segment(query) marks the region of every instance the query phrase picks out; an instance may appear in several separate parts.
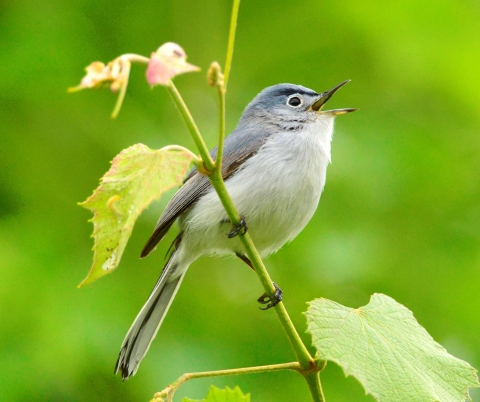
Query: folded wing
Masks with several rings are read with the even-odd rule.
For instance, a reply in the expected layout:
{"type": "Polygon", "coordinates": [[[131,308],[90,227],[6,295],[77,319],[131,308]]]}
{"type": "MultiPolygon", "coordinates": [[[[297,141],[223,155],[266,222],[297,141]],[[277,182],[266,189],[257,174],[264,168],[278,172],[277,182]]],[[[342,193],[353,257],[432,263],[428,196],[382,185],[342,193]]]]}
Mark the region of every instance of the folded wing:
{"type": "MultiPolygon", "coordinates": [[[[157,245],[161,241],[177,218],[184,212],[195,204],[197,200],[211,189],[211,183],[207,177],[199,173],[197,169],[193,168],[186,177],[184,184],[173,197],[162,214],[156,226],[154,231],[141,252],[141,258],[146,257],[157,245]]],[[[234,131],[225,139],[223,164],[222,169],[222,176],[225,181],[241,168],[244,162],[257,153],[269,136],[259,132],[253,127],[240,130],[238,128],[234,131]]],[[[210,153],[213,159],[216,159],[217,148],[214,148],[210,153]]]]}

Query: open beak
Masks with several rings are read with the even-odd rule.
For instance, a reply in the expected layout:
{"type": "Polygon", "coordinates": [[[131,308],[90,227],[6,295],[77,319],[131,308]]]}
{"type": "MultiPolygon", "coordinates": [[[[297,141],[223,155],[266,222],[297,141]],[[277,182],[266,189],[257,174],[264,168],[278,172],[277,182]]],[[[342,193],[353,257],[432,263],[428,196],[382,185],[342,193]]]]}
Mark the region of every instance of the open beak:
{"type": "Polygon", "coordinates": [[[319,113],[328,113],[336,115],[345,114],[359,110],[355,108],[333,109],[335,110],[322,111],[322,108],[338,90],[351,80],[347,80],[337,85],[333,88],[321,94],[319,99],[311,106],[311,109],[319,113]]]}

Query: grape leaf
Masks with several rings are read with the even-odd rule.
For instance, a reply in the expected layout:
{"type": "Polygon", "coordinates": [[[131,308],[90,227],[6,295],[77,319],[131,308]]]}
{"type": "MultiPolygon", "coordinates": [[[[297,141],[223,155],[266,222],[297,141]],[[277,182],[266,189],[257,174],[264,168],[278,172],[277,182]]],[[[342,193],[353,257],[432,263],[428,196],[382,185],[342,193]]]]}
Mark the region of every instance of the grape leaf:
{"type": "Polygon", "coordinates": [[[113,271],[118,265],[137,218],[146,207],[163,193],[173,187],[181,184],[192,158],[188,150],[182,150],[172,147],[168,147],[157,150],[153,150],[142,144],[136,144],[122,151],[114,158],[110,170],[102,177],[100,185],[86,201],[79,204],[93,212],[94,216],[91,220],[94,225],[94,253],[93,264],[87,276],[81,283],[79,287],[92,282],[101,277],[113,271]]]}
{"type": "Polygon", "coordinates": [[[233,390],[228,387],[224,389],[220,389],[215,387],[216,386],[211,386],[209,391],[205,399],[201,400],[193,400],[188,398],[184,398],[181,402],[250,402],[250,394],[244,395],[238,386],[233,389],[233,390]]]}
{"type": "Polygon", "coordinates": [[[468,387],[480,387],[475,369],[465,362],[451,355],[427,333],[425,329],[418,324],[411,311],[388,296],[375,293],[368,304],[357,309],[349,308],[323,298],[310,302],[306,313],[308,325],[307,331],[311,334],[320,359],[332,361],[340,365],[347,376],[351,375],[358,379],[368,393],[372,394],[378,401],[443,401],[464,401],[469,398],[468,387]]]}

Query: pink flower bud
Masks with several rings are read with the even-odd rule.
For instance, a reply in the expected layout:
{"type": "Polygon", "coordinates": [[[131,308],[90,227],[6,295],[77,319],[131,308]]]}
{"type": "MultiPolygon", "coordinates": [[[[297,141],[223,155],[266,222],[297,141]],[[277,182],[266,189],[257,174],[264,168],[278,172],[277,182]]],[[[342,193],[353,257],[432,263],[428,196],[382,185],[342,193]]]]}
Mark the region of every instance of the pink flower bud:
{"type": "Polygon", "coordinates": [[[156,52],[152,53],[150,61],[147,68],[146,75],[148,83],[152,86],[158,84],[163,85],[167,85],[170,79],[171,79],[177,75],[189,72],[199,71],[200,68],[186,62],[186,54],[182,48],[178,44],[171,42],[167,42],[160,47],[156,52]]]}

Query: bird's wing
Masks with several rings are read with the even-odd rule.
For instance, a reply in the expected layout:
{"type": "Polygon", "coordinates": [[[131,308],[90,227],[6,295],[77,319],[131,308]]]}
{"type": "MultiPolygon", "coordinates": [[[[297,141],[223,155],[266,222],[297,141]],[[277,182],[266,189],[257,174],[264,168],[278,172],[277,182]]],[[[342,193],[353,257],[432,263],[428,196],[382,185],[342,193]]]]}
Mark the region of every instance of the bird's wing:
{"type": "MultiPolygon", "coordinates": [[[[166,234],[173,223],[182,213],[195,204],[195,202],[211,188],[211,184],[208,178],[198,172],[196,168],[193,168],[184,180],[184,184],[173,197],[162,214],[156,226],[154,231],[141,252],[141,258],[145,257],[153,250],[166,234]]],[[[240,168],[245,161],[258,152],[267,139],[269,134],[260,133],[253,127],[250,129],[236,130],[229,135],[225,140],[224,147],[224,154],[222,166],[222,176],[225,181],[232,175],[240,168]]],[[[213,159],[216,159],[217,148],[214,148],[210,153],[213,159]]]]}

